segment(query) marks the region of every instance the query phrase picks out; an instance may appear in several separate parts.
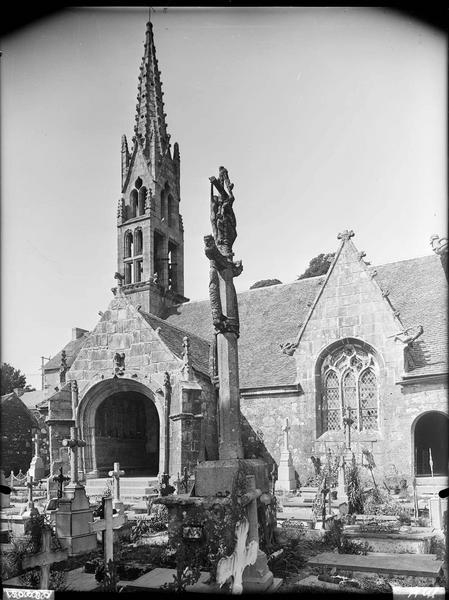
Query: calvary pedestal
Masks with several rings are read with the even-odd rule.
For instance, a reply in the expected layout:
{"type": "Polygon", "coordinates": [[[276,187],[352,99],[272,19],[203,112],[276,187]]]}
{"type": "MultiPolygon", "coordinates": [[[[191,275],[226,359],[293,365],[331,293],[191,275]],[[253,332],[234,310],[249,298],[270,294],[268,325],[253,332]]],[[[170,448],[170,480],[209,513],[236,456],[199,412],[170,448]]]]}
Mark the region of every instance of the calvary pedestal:
{"type": "Polygon", "coordinates": [[[79,555],[96,549],[97,545],[96,533],[91,531],[91,523],[93,519],[93,511],[90,506],[84,487],[78,481],[78,467],[77,454],[78,448],[84,446],[85,442],[78,439],[77,427],[71,427],[71,438],[63,441],[63,445],[68,446],[71,452],[71,482],[65,486],[63,497],[59,499],[58,508],[54,512],[56,534],[62,544],[68,551],[69,556],[79,555]]]}

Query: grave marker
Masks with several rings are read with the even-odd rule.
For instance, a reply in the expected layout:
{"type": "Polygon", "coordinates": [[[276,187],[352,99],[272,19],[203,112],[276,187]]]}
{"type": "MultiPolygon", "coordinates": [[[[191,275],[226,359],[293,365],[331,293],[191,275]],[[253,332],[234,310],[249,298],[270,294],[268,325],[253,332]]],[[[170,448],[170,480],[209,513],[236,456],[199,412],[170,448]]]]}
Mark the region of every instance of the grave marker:
{"type": "Polygon", "coordinates": [[[113,515],[112,498],[103,498],[104,506],[104,517],[95,521],[90,524],[92,532],[103,532],[103,537],[104,555],[105,565],[109,564],[109,560],[113,560],[113,530],[119,528],[126,523],[127,520],[126,515],[122,514],[113,515]]]}
{"type": "Polygon", "coordinates": [[[22,566],[26,569],[39,566],[41,571],[40,585],[40,589],[48,590],[49,588],[50,568],[52,564],[66,560],[68,556],[67,550],[63,550],[51,551],[51,532],[48,528],[44,528],[42,532],[42,546],[40,552],[30,556],[25,556],[22,561],[22,566]]]}
{"type": "Polygon", "coordinates": [[[124,508],[123,504],[120,500],[120,477],[125,475],[125,471],[120,469],[120,464],[115,461],[113,470],[108,472],[108,476],[113,478],[113,507],[120,512],[123,512],[124,508]]]}

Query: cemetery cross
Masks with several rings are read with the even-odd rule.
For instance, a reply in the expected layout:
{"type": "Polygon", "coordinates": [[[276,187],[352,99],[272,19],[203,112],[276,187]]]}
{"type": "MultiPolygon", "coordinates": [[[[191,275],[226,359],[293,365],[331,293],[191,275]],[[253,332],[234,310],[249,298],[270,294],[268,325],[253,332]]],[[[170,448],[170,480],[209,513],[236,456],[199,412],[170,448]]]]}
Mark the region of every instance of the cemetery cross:
{"type": "Polygon", "coordinates": [[[61,562],[67,559],[68,555],[68,549],[53,551],[51,551],[51,530],[45,527],[42,531],[42,546],[40,552],[29,556],[25,556],[22,560],[22,566],[26,569],[39,566],[41,570],[40,585],[40,589],[47,590],[49,589],[50,567],[53,563],[61,562]]]}
{"type": "Polygon", "coordinates": [[[70,433],[71,431],[70,439],[65,439],[62,441],[62,445],[69,448],[71,452],[70,459],[70,464],[71,472],[70,477],[71,481],[71,485],[75,486],[79,483],[78,480],[78,459],[77,452],[79,448],[86,446],[86,442],[82,440],[78,439],[77,432],[77,427],[70,427],[70,433]]]}
{"type": "Polygon", "coordinates": [[[110,560],[113,560],[113,530],[121,527],[126,521],[126,515],[120,513],[114,516],[113,513],[112,498],[103,498],[102,502],[104,506],[103,517],[91,523],[91,532],[103,532],[104,559],[106,568],[110,560]]]}

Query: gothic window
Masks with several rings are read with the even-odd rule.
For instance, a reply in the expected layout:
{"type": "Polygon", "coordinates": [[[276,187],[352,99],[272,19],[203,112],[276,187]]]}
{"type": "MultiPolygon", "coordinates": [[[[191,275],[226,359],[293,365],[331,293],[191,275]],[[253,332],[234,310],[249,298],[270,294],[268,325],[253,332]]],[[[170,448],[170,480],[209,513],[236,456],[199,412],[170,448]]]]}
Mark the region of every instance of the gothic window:
{"type": "Polygon", "coordinates": [[[142,281],[143,265],[143,261],[141,260],[137,260],[134,265],[135,269],[135,282],[139,282],[142,281]]]}
{"type": "Polygon", "coordinates": [[[124,239],[124,258],[128,258],[132,256],[133,254],[133,235],[131,231],[127,231],[125,234],[124,239]]]}
{"type": "Polygon", "coordinates": [[[353,421],[352,427],[357,430],[376,430],[378,426],[378,383],[376,373],[376,365],[373,355],[361,344],[352,344],[348,343],[329,353],[324,359],[321,366],[321,399],[322,433],[326,431],[337,431],[343,429],[343,417],[349,414],[353,421]]]}
{"type": "Polygon", "coordinates": [[[170,193],[168,196],[168,223],[169,227],[174,227],[175,225],[175,202],[172,195],[170,193]]]}
{"type": "Polygon", "coordinates": [[[167,192],[165,188],[161,193],[160,215],[160,219],[166,221],[167,219],[167,192]]]}
{"type": "Polygon", "coordinates": [[[134,255],[138,256],[142,254],[143,244],[143,237],[142,230],[139,228],[135,230],[134,235],[135,239],[134,240],[134,255]]]}
{"type": "Polygon", "coordinates": [[[130,194],[130,211],[129,218],[133,218],[138,215],[137,214],[138,194],[137,190],[133,189],[130,194]]]}
{"type": "Polygon", "coordinates": [[[339,430],[341,427],[341,409],[338,377],[336,372],[330,371],[325,378],[324,395],[325,393],[325,401],[327,408],[326,414],[327,426],[327,430],[339,430]]]}
{"type": "Polygon", "coordinates": [[[169,249],[168,256],[168,287],[172,290],[176,290],[177,286],[177,246],[174,244],[169,242],[168,251],[169,249]]]}
{"type": "Polygon", "coordinates": [[[127,262],[124,266],[124,270],[125,282],[124,280],[125,285],[133,283],[133,275],[132,264],[131,262],[127,262]]]}
{"type": "Polygon", "coordinates": [[[145,186],[144,186],[139,189],[138,194],[138,215],[140,216],[145,214],[145,209],[147,190],[145,186]]]}
{"type": "Polygon", "coordinates": [[[377,403],[377,379],[374,372],[371,368],[366,370],[361,374],[359,382],[360,407],[361,425],[361,429],[377,429],[378,412],[377,403]]]}

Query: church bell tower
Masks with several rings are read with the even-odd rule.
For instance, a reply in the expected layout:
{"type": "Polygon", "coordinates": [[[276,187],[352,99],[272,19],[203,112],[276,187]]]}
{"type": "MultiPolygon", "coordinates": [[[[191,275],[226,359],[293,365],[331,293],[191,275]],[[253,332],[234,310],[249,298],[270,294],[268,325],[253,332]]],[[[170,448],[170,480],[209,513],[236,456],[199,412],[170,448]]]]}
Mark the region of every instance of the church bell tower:
{"type": "Polygon", "coordinates": [[[118,265],[117,271],[122,277],[122,289],[134,305],[140,306],[143,311],[165,318],[170,308],[187,301],[184,295],[183,267],[184,253],[182,216],[179,211],[180,197],[180,156],[177,142],[171,147],[164,109],[162,85],[157,61],[151,21],[147,22],[144,52],[139,73],[135,123],[131,152],[125,134],[122,138],[121,157],[122,193],[118,207],[117,235],[118,249],[117,253],[118,265]]]}

